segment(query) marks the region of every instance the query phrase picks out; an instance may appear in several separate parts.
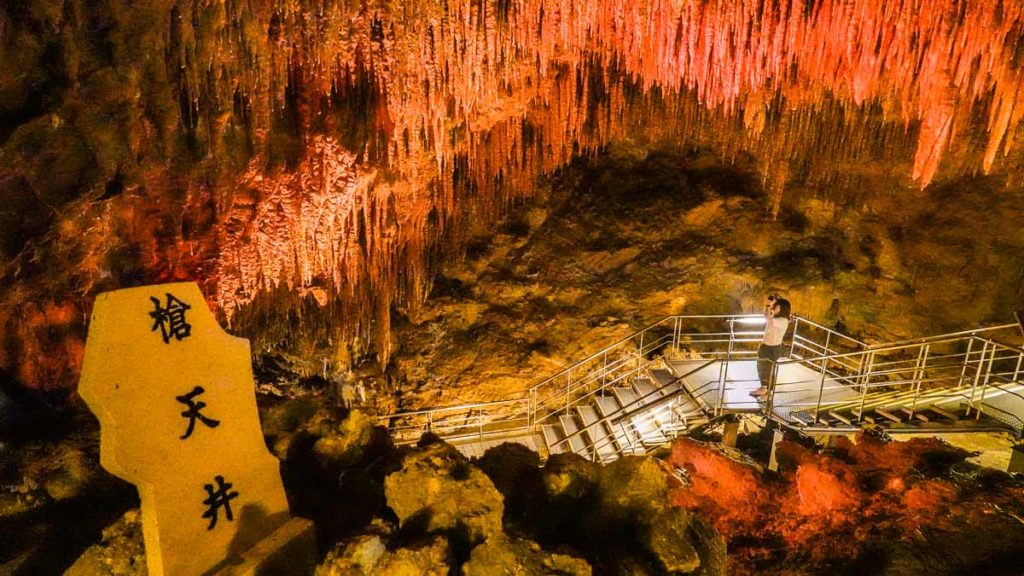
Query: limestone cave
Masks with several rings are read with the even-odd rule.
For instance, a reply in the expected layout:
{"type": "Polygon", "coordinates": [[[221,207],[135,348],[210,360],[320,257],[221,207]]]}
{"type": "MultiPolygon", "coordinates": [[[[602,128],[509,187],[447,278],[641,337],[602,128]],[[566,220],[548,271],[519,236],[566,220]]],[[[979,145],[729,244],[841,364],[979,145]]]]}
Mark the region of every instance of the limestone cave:
{"type": "Polygon", "coordinates": [[[1024,575],[1024,149],[1015,133],[1024,122],[1024,4],[1012,0],[66,0],[0,0],[0,574],[581,575],[1024,575]]]}

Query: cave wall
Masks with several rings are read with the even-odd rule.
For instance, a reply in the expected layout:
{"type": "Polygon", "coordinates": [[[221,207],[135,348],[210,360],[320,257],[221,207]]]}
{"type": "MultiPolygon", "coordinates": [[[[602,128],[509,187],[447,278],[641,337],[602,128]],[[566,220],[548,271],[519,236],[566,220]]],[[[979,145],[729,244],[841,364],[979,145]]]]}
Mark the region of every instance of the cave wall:
{"type": "Polygon", "coordinates": [[[584,3],[549,0],[362,2],[319,0],[103,1],[45,0],[0,5],[0,274],[0,368],[28,387],[61,391],[75,386],[91,298],[102,290],[160,281],[195,279],[223,319],[262,348],[334,350],[324,361],[338,365],[369,351],[388,362],[392,311],[415,317],[439,262],[458,257],[471,222],[490,221],[536,190],[535,178],[616,140],[667,138],[756,157],[766,191],[765,210],[776,213],[794,177],[857,203],[858,166],[874,162],[900,175],[902,194],[978,171],[1002,172],[1011,188],[1017,185],[1021,36],[1024,8],[1014,3],[960,0],[902,1],[616,1],[584,3]]]}

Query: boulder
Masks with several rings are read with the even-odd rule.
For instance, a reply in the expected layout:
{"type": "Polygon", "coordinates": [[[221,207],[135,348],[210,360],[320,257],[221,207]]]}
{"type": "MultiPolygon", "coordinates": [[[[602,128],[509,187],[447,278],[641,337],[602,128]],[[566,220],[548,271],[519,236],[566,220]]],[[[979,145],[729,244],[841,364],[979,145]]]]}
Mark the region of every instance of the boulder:
{"type": "Polygon", "coordinates": [[[378,435],[376,419],[359,410],[353,410],[340,423],[325,432],[324,436],[315,443],[313,449],[317,459],[321,466],[327,469],[333,469],[352,465],[362,460],[373,444],[378,435]]]}
{"type": "Polygon", "coordinates": [[[544,551],[536,542],[499,536],[490,539],[472,549],[469,560],[464,564],[462,569],[464,576],[489,576],[497,574],[516,575],[589,576],[593,573],[591,567],[585,560],[572,556],[544,551]]]}
{"type": "Polygon", "coordinates": [[[322,399],[312,396],[305,396],[297,398],[290,399],[261,412],[261,426],[268,441],[268,445],[275,456],[283,460],[287,460],[291,457],[294,448],[300,438],[311,435],[311,429],[320,429],[325,421],[330,421],[331,417],[328,411],[324,409],[322,399]]]}
{"type": "Polygon", "coordinates": [[[600,465],[585,459],[574,453],[552,455],[547,461],[541,473],[546,494],[551,501],[578,501],[590,495],[598,485],[598,480],[602,471],[600,465]]]}
{"type": "Polygon", "coordinates": [[[533,532],[531,528],[539,512],[549,509],[542,477],[539,454],[518,443],[505,443],[489,449],[475,463],[492,481],[504,497],[505,511],[504,519],[506,524],[526,533],[533,532]]]}
{"type": "Polygon", "coordinates": [[[538,453],[531,450],[522,444],[509,442],[490,448],[475,463],[492,481],[505,498],[506,502],[515,494],[521,493],[525,483],[531,483],[538,477],[540,468],[540,457],[538,453]]]}
{"type": "Polygon", "coordinates": [[[439,535],[418,546],[403,547],[395,550],[388,550],[383,537],[378,534],[367,534],[356,538],[330,552],[315,571],[316,576],[447,576],[449,572],[449,548],[447,540],[439,535]]]}
{"type": "Polygon", "coordinates": [[[428,533],[454,531],[471,544],[479,543],[494,535],[502,533],[503,498],[489,478],[481,471],[472,465],[454,448],[444,443],[437,442],[411,450],[403,459],[401,469],[388,475],[385,480],[385,495],[387,504],[395,513],[403,529],[421,530],[428,533]]]}
{"type": "Polygon", "coordinates": [[[666,507],[642,515],[637,519],[636,536],[638,544],[652,555],[663,570],[668,574],[690,573],[697,569],[702,561],[690,540],[689,517],[685,511],[677,508],[666,507]]]}
{"type": "MultiPolygon", "coordinates": [[[[698,537],[713,538],[702,530],[698,535],[691,527],[691,517],[685,510],[668,505],[668,472],[659,461],[648,457],[625,457],[604,466],[598,479],[597,504],[587,517],[585,523],[595,533],[606,532],[610,534],[631,535],[635,545],[647,553],[661,573],[691,573],[701,566],[701,558],[694,544],[698,537]]],[[[703,548],[713,549],[713,540],[703,548]]]]}
{"type": "Polygon", "coordinates": [[[693,573],[697,576],[725,576],[727,572],[727,544],[725,538],[708,522],[698,515],[690,513],[689,518],[689,527],[690,541],[695,548],[701,561],[698,570],[693,573]]]}
{"type": "Polygon", "coordinates": [[[598,492],[601,511],[603,515],[620,520],[632,519],[644,512],[659,510],[668,504],[668,474],[659,462],[652,458],[639,456],[628,456],[619,459],[605,466],[601,472],[598,482],[598,492]]]}

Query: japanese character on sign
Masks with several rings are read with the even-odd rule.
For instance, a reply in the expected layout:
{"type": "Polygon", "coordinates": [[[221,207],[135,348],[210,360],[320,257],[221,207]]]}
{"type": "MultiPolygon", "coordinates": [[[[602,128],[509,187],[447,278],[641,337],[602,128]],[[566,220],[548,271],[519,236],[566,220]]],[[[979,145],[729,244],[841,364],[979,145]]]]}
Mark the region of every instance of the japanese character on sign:
{"type": "Polygon", "coordinates": [[[148,314],[155,320],[150,331],[155,331],[159,328],[164,342],[168,344],[173,337],[179,341],[190,336],[191,332],[191,325],[186,322],[185,314],[191,307],[171,294],[166,292],[166,306],[161,306],[160,300],[154,297],[150,297],[155,309],[148,314]]]}
{"type": "Polygon", "coordinates": [[[209,507],[203,514],[201,518],[208,518],[211,520],[206,530],[211,530],[216,526],[218,518],[218,509],[223,507],[225,516],[228,521],[233,521],[233,515],[230,503],[231,500],[239,496],[238,491],[230,491],[233,485],[225,482],[222,476],[218,475],[214,477],[217,485],[216,491],[212,484],[205,484],[204,488],[209,496],[202,502],[209,507]]]}
{"type": "Polygon", "coordinates": [[[208,405],[202,401],[196,401],[195,397],[204,393],[205,389],[200,386],[195,386],[192,391],[184,395],[175,397],[177,401],[184,404],[188,407],[185,411],[181,412],[181,416],[189,419],[186,431],[180,438],[184,440],[190,437],[194,430],[195,424],[197,419],[210,428],[216,428],[221,422],[203,415],[201,410],[208,405]]]}

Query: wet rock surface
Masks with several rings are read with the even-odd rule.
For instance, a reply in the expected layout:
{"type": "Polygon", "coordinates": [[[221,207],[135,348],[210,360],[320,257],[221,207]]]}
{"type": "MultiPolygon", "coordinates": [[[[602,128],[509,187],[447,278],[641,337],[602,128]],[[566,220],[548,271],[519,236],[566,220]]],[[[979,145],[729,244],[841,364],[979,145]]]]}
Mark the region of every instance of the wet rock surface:
{"type": "MultiPolygon", "coordinates": [[[[98,449],[99,431],[95,420],[85,413],[73,415],[64,414],[63,424],[51,426],[41,437],[39,432],[0,437],[0,569],[0,573],[58,574],[68,567],[90,546],[106,538],[116,543],[126,530],[122,516],[132,508],[139,506],[137,494],[131,486],[110,475],[100,467],[98,449]],[[104,535],[103,530],[117,521],[123,525],[104,535]]],[[[122,567],[134,565],[123,553],[134,548],[115,544],[107,557],[111,563],[122,567]]]]}
{"type": "Polygon", "coordinates": [[[670,506],[668,495],[673,482],[670,471],[657,460],[647,457],[627,457],[605,465],[596,464],[573,454],[562,454],[550,457],[541,469],[525,467],[522,449],[505,445],[492,448],[480,460],[481,465],[493,479],[507,499],[518,503],[514,513],[505,515],[507,525],[549,547],[568,546],[580,551],[590,562],[596,574],[673,573],[690,573],[704,567],[702,574],[720,574],[724,561],[725,543],[708,524],[696,525],[687,511],[670,506]]]}

